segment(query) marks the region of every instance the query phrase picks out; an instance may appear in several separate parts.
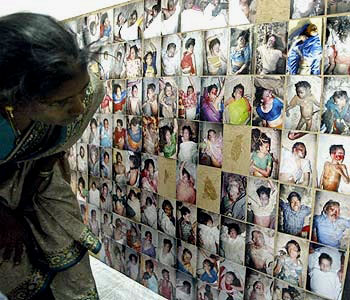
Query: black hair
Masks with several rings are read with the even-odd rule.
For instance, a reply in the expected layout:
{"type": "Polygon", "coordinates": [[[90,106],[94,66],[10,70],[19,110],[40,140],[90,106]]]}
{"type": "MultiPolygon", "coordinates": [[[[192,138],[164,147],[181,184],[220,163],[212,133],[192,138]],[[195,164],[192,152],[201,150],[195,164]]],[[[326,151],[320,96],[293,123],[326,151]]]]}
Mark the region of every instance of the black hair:
{"type": "Polygon", "coordinates": [[[130,262],[134,256],[136,263],[138,260],[137,255],[133,254],[130,254],[129,257],[130,262]]]}
{"type": "Polygon", "coordinates": [[[109,158],[110,157],[108,152],[106,150],[103,155],[104,158],[107,157],[109,158]]]}
{"type": "Polygon", "coordinates": [[[150,164],[151,165],[153,166],[153,169],[155,169],[155,165],[153,160],[151,159],[146,159],[144,165],[145,169],[149,170],[148,169],[150,164]]]}
{"type": "Polygon", "coordinates": [[[138,88],[136,84],[135,84],[133,85],[132,85],[131,89],[133,92],[134,89],[138,89],[138,88]]]}
{"type": "Polygon", "coordinates": [[[130,17],[134,15],[136,15],[136,19],[138,16],[137,11],[135,10],[131,12],[133,13],[130,14],[130,17]]]}
{"type": "Polygon", "coordinates": [[[329,153],[331,154],[335,152],[336,152],[336,150],[340,149],[341,151],[342,149],[345,155],[345,150],[343,146],[344,145],[331,145],[329,149],[329,153]]]}
{"type": "Polygon", "coordinates": [[[167,51],[171,49],[172,48],[176,49],[176,44],[174,43],[169,43],[167,46],[167,51]]]}
{"type": "Polygon", "coordinates": [[[305,81],[300,81],[295,84],[295,88],[298,89],[300,87],[307,89],[311,89],[311,86],[309,82],[305,81]]]}
{"type": "Polygon", "coordinates": [[[97,124],[97,120],[94,118],[92,118],[90,122],[90,126],[93,124],[95,124],[96,128],[98,125],[97,124]]]}
{"type": "Polygon", "coordinates": [[[168,206],[172,209],[170,210],[173,210],[173,206],[169,200],[164,200],[162,204],[162,209],[164,210],[166,206],[168,206]]]}
{"type": "Polygon", "coordinates": [[[189,140],[191,140],[193,133],[192,128],[190,126],[186,125],[182,127],[182,131],[187,130],[188,130],[189,134],[189,140]]]}
{"type": "Polygon", "coordinates": [[[168,244],[169,246],[170,244],[170,249],[171,249],[173,245],[171,241],[172,240],[166,239],[164,239],[163,242],[164,245],[168,244]]]}
{"type": "Polygon", "coordinates": [[[234,97],[234,94],[237,89],[242,89],[242,97],[244,94],[244,86],[241,84],[236,84],[238,85],[234,86],[232,93],[232,97],[234,97]]]}
{"type": "Polygon", "coordinates": [[[88,63],[91,58],[88,46],[82,49],[79,48],[76,38],[73,32],[68,31],[66,27],[53,18],[45,15],[33,13],[15,13],[0,18],[0,67],[3,71],[0,75],[0,100],[2,104],[7,104],[11,105],[19,103],[23,103],[27,104],[31,101],[43,99],[60,87],[66,80],[71,80],[81,73],[86,71],[88,63]]]}
{"type": "Polygon", "coordinates": [[[236,232],[238,236],[240,233],[241,233],[239,225],[234,223],[229,224],[227,225],[228,229],[228,234],[230,234],[230,232],[233,228],[236,232]]]}
{"type": "Polygon", "coordinates": [[[138,52],[139,50],[136,45],[134,45],[130,47],[129,53],[130,55],[131,49],[134,49],[136,58],[138,56],[138,52]]]}
{"type": "Polygon", "coordinates": [[[118,185],[116,185],[116,192],[118,190],[122,193],[123,192],[121,187],[118,185]]]}
{"type": "Polygon", "coordinates": [[[217,38],[215,38],[209,42],[209,50],[212,50],[215,45],[218,44],[220,45],[220,40],[217,38]]]}
{"type": "Polygon", "coordinates": [[[134,126],[139,125],[139,122],[137,118],[135,117],[131,119],[130,124],[130,125],[134,126]]]}
{"type": "Polygon", "coordinates": [[[153,202],[151,198],[149,197],[147,197],[146,200],[146,205],[149,204],[151,204],[151,206],[153,202]]]}
{"type": "Polygon", "coordinates": [[[338,91],[335,91],[332,97],[335,98],[343,98],[343,97],[347,99],[348,99],[348,96],[346,91],[342,90],[338,91]]]}
{"type": "Polygon", "coordinates": [[[213,85],[208,86],[208,93],[210,93],[213,88],[214,90],[214,87],[217,91],[218,89],[218,88],[216,84],[211,84],[213,85]]]}
{"type": "Polygon", "coordinates": [[[188,207],[184,206],[182,208],[181,206],[180,212],[182,216],[186,215],[191,213],[190,209],[188,207]]]}
{"type": "Polygon", "coordinates": [[[121,119],[117,119],[117,124],[120,124],[120,126],[123,126],[123,121],[121,119]]]}
{"type": "Polygon", "coordinates": [[[167,273],[169,274],[169,271],[167,269],[163,269],[162,272],[162,274],[167,273]]]}
{"type": "Polygon", "coordinates": [[[182,256],[183,255],[186,253],[190,255],[192,259],[192,253],[188,248],[184,248],[182,256]]]}
{"type": "Polygon", "coordinates": [[[136,155],[132,155],[129,157],[129,161],[133,161],[132,162],[134,166],[134,169],[138,169],[139,167],[139,160],[137,156],[136,155]]]}
{"type": "Polygon", "coordinates": [[[321,264],[322,259],[325,259],[329,261],[332,266],[332,264],[333,260],[331,256],[329,254],[325,253],[321,253],[321,255],[319,257],[319,264],[321,264]]]}
{"type": "Polygon", "coordinates": [[[290,203],[292,198],[295,197],[300,201],[301,201],[301,197],[300,194],[294,191],[290,193],[287,198],[288,202],[290,203]]]}
{"type": "Polygon", "coordinates": [[[291,241],[288,241],[285,247],[285,248],[287,251],[288,254],[288,246],[291,244],[297,247],[297,252],[298,250],[299,254],[297,258],[301,257],[300,256],[301,248],[298,242],[294,240],[289,240],[291,241]]]}
{"type": "Polygon", "coordinates": [[[155,91],[156,87],[154,83],[151,83],[147,85],[147,92],[150,88],[152,91],[155,91]]]}
{"type": "Polygon", "coordinates": [[[190,38],[186,41],[185,46],[186,50],[187,49],[192,45],[194,48],[195,44],[195,39],[194,38],[190,38]]]}
{"type": "Polygon", "coordinates": [[[210,267],[211,270],[214,266],[213,262],[208,259],[204,259],[203,264],[204,266],[204,264],[208,264],[210,267]]]}
{"type": "Polygon", "coordinates": [[[116,91],[119,87],[120,91],[122,89],[120,84],[113,84],[113,92],[116,93],[116,91]]]}
{"type": "Polygon", "coordinates": [[[269,198],[270,196],[271,188],[263,186],[260,186],[256,191],[256,192],[260,198],[261,194],[265,193],[269,198]]]}
{"type": "Polygon", "coordinates": [[[248,30],[245,30],[241,32],[238,36],[238,38],[242,37],[244,38],[246,43],[248,42],[250,34],[248,30]]]}
{"type": "Polygon", "coordinates": [[[208,140],[209,138],[209,133],[212,132],[215,134],[216,134],[216,131],[213,129],[209,129],[207,135],[208,140]]]}
{"type": "Polygon", "coordinates": [[[150,231],[146,231],[145,234],[146,237],[148,234],[152,237],[152,233],[150,231]]]}
{"type": "Polygon", "coordinates": [[[198,221],[200,224],[204,224],[206,225],[208,221],[214,222],[213,221],[212,217],[208,214],[209,213],[203,212],[201,211],[198,216],[198,221]]]}
{"type": "Polygon", "coordinates": [[[161,8],[159,4],[156,4],[152,6],[152,10],[154,10],[158,13],[159,13],[161,8]]]}
{"type": "Polygon", "coordinates": [[[305,157],[307,153],[307,150],[305,144],[302,142],[296,142],[292,147],[292,153],[294,150],[295,149],[300,146],[303,146],[305,150],[305,157]]]}
{"type": "Polygon", "coordinates": [[[78,180],[78,186],[81,182],[83,186],[84,189],[85,187],[85,179],[84,181],[83,177],[80,177],[78,180]]]}
{"type": "Polygon", "coordinates": [[[133,194],[135,198],[136,196],[137,198],[137,193],[132,189],[129,191],[128,197],[130,200],[133,194]]]}
{"type": "Polygon", "coordinates": [[[154,266],[154,265],[152,261],[153,260],[146,260],[145,265],[145,266],[150,268],[150,270],[151,268],[153,272],[154,266]]]}

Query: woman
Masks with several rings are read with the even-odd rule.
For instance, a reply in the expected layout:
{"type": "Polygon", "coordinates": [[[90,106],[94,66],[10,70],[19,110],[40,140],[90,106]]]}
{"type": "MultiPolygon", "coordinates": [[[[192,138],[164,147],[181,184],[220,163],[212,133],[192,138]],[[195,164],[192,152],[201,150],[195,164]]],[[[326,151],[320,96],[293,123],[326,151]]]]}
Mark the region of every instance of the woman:
{"type": "Polygon", "coordinates": [[[180,166],[179,175],[179,179],[177,183],[176,190],[176,196],[177,200],[178,200],[194,204],[196,203],[196,193],[194,179],[186,169],[185,167],[187,162],[183,161],[180,166]]]}
{"type": "Polygon", "coordinates": [[[270,152],[271,140],[265,133],[261,133],[259,129],[259,136],[255,142],[255,151],[251,155],[250,171],[250,175],[267,178],[271,176],[273,164],[273,158],[270,152]]]}
{"type": "Polygon", "coordinates": [[[138,55],[139,50],[137,46],[136,45],[132,45],[134,46],[131,46],[129,51],[129,55],[126,60],[126,77],[129,78],[141,77],[141,68],[142,64],[141,59],[138,55]]]}
{"type": "Polygon", "coordinates": [[[243,74],[247,74],[249,72],[250,66],[250,62],[251,56],[249,44],[248,45],[249,39],[249,31],[243,31],[239,34],[237,44],[236,46],[231,48],[230,58],[231,62],[231,71],[233,75],[243,74]]]}
{"type": "Polygon", "coordinates": [[[89,80],[98,83],[98,78],[90,78],[88,72],[89,48],[80,49],[74,37],[59,23],[51,17],[29,13],[17,13],[0,18],[0,29],[1,33],[0,48],[7,50],[0,53],[0,68],[8,70],[7,76],[0,75],[0,103],[1,135],[0,160],[1,167],[0,182],[1,203],[0,208],[0,249],[6,249],[0,259],[0,272],[8,275],[0,277],[0,290],[11,299],[36,299],[64,299],[83,298],[98,299],[97,293],[89,264],[88,249],[96,253],[101,249],[101,243],[83,223],[76,198],[70,187],[70,177],[66,160],[62,154],[77,141],[87,126],[99,104],[95,99],[102,99],[103,93],[102,85],[94,91],[89,80]],[[93,91],[97,96],[92,97],[93,91]]]}
{"type": "Polygon", "coordinates": [[[165,158],[176,158],[176,152],[177,146],[176,148],[176,143],[177,137],[176,139],[177,131],[177,121],[178,120],[174,119],[174,127],[173,129],[167,125],[166,125],[160,129],[163,134],[163,136],[161,141],[162,145],[162,152],[165,158]]]}
{"type": "MultiPolygon", "coordinates": [[[[193,79],[189,76],[188,78],[190,85],[187,86],[187,91],[180,90],[179,95],[179,104],[181,100],[181,102],[185,110],[184,113],[184,117],[188,120],[195,120],[197,116],[197,102],[198,104],[197,98],[198,98],[193,79]]],[[[179,119],[180,117],[180,111],[179,113],[179,119]]]]}
{"type": "Polygon", "coordinates": [[[155,167],[155,163],[154,163],[153,159],[146,159],[144,163],[144,169],[142,170],[141,177],[142,177],[141,182],[141,187],[147,190],[152,192],[157,193],[158,181],[158,172],[155,167]]]}
{"type": "Polygon", "coordinates": [[[215,269],[215,265],[210,259],[206,259],[203,261],[203,265],[204,273],[201,274],[200,278],[203,282],[207,282],[211,284],[215,284],[217,282],[218,278],[217,270],[215,269]]]}
{"type": "Polygon", "coordinates": [[[291,240],[287,242],[285,247],[286,253],[285,251],[276,258],[276,262],[274,270],[274,276],[296,286],[303,287],[302,275],[303,277],[303,264],[300,258],[301,249],[299,244],[295,240],[291,240]]]}
{"type": "Polygon", "coordinates": [[[243,294],[244,288],[244,284],[241,278],[237,276],[234,272],[230,271],[227,270],[225,266],[221,266],[220,269],[219,287],[221,291],[225,292],[229,295],[234,299],[237,297],[238,300],[240,298],[240,294],[243,294]]]}
{"type": "Polygon", "coordinates": [[[217,35],[210,37],[206,40],[206,52],[207,66],[208,72],[207,70],[208,75],[225,75],[226,73],[226,66],[227,62],[226,55],[221,51],[220,46],[221,43],[217,35]]]}
{"type": "Polygon", "coordinates": [[[184,51],[182,60],[181,61],[181,67],[183,75],[190,75],[195,76],[197,72],[196,69],[195,55],[194,52],[195,40],[194,38],[190,38],[185,42],[185,47],[186,51],[184,51]]]}

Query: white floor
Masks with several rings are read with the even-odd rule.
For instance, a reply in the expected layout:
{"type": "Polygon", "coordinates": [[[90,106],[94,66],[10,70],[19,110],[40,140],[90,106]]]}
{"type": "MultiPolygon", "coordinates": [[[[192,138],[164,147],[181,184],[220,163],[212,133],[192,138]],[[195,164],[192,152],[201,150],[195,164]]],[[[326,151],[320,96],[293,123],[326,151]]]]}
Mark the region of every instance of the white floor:
{"type": "Polygon", "coordinates": [[[151,300],[164,300],[166,299],[154,293],[146,288],[140,284],[132,280],[123,274],[109,267],[94,257],[90,256],[90,262],[93,273],[97,287],[100,299],[103,300],[136,300],[140,299],[151,300]]]}

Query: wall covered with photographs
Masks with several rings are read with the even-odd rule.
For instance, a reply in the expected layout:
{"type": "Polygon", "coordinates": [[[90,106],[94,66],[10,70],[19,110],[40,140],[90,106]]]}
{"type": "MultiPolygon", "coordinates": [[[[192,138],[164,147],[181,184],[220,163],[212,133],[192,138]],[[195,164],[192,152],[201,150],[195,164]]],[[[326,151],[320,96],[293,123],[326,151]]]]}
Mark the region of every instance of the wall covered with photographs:
{"type": "Polygon", "coordinates": [[[99,257],[105,263],[168,299],[191,300],[218,299],[222,300],[303,299],[342,299],[349,250],[350,216],[350,30],[350,0],[273,0],[147,0],[128,3],[66,21],[76,34],[81,44],[94,42],[98,49],[98,59],[90,67],[99,75],[106,91],[98,111],[78,143],[70,149],[69,158],[73,176],[72,186],[77,195],[84,221],[104,242],[99,257]]]}

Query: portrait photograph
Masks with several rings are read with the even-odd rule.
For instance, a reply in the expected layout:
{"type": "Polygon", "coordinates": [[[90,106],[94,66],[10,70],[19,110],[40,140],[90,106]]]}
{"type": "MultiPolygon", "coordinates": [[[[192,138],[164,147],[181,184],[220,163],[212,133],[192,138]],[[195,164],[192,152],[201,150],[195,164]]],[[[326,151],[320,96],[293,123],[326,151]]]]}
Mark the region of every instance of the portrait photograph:
{"type": "MultiPolygon", "coordinates": [[[[88,176],[88,186],[89,190],[88,195],[88,202],[96,207],[99,207],[100,192],[98,188],[100,178],[98,177],[88,176]]],[[[75,171],[74,174],[76,174],[75,171]]],[[[77,185],[77,182],[76,183],[77,185]]]]}
{"type": "Polygon", "coordinates": [[[77,200],[80,201],[87,202],[88,198],[88,174],[86,173],[77,172],[76,183],[77,181],[77,190],[76,194],[77,196],[77,200]]]}
{"type": "Polygon", "coordinates": [[[112,173],[113,179],[117,184],[121,185],[125,185],[127,181],[127,168],[126,170],[128,156],[127,151],[119,150],[115,149],[117,148],[113,148],[112,155],[113,155],[112,162],[113,163],[112,168],[112,173]]]}
{"type": "Polygon", "coordinates": [[[198,287],[197,294],[197,300],[203,300],[207,298],[210,299],[214,300],[218,300],[219,298],[219,292],[218,288],[216,288],[205,282],[198,280],[197,283],[197,289],[198,287]]]}
{"type": "Polygon", "coordinates": [[[112,181],[107,179],[100,178],[99,186],[100,194],[100,207],[102,211],[112,212],[112,181]]]}
{"type": "Polygon", "coordinates": [[[286,72],[287,41],[287,23],[283,22],[277,22],[273,23],[269,23],[263,24],[256,26],[255,44],[256,58],[256,74],[264,75],[273,74],[285,74],[286,72]]]}
{"type": "Polygon", "coordinates": [[[325,13],[325,0],[291,0],[290,3],[290,18],[293,19],[297,19],[322,15],[325,13]]]}
{"type": "Polygon", "coordinates": [[[252,125],[255,126],[283,129],[282,128],[283,124],[283,119],[284,99],[285,89],[284,91],[285,78],[281,76],[260,76],[254,78],[254,86],[253,90],[254,98],[253,104],[254,108],[253,107],[252,125]]]}
{"type": "Polygon", "coordinates": [[[157,255],[158,247],[158,231],[144,225],[140,225],[141,227],[141,233],[142,249],[142,253],[152,258],[156,259],[157,255]]]}
{"type": "Polygon", "coordinates": [[[198,248],[192,244],[188,244],[180,240],[177,240],[177,269],[188,276],[191,276],[196,277],[197,261],[197,252],[198,248]]]}
{"type": "MultiPolygon", "coordinates": [[[[326,37],[325,47],[324,52],[324,73],[332,75],[348,75],[349,73],[348,69],[350,64],[349,57],[350,52],[349,51],[348,46],[350,35],[349,36],[350,22],[350,16],[340,16],[336,17],[327,18],[326,37]]],[[[347,1],[347,7],[350,3],[347,1]]]]}
{"type": "Polygon", "coordinates": [[[227,57],[229,45],[229,30],[226,28],[221,29],[211,30],[204,32],[205,50],[204,71],[203,75],[216,75],[214,76],[222,75],[226,75],[227,71],[227,66],[228,64],[227,57]]]}
{"type": "Polygon", "coordinates": [[[315,200],[313,219],[312,238],[313,241],[324,245],[345,250],[347,249],[350,235],[350,206],[348,201],[348,197],[344,197],[343,195],[330,192],[316,191],[315,200]]]}
{"type": "Polygon", "coordinates": [[[170,200],[162,198],[164,197],[159,197],[158,200],[158,230],[169,235],[173,237],[176,237],[176,201],[174,200],[170,200]]]}
{"type": "Polygon", "coordinates": [[[197,222],[198,220],[197,233],[198,237],[197,244],[198,246],[207,250],[212,254],[218,254],[219,252],[220,225],[220,215],[218,214],[201,209],[198,209],[197,214],[197,222]]]}
{"type": "MultiPolygon", "coordinates": [[[[95,114],[93,118],[90,120],[89,125],[85,131],[88,131],[89,135],[88,136],[88,144],[98,146],[100,145],[100,133],[99,126],[97,121],[99,118],[99,114],[95,114]]],[[[78,149],[77,149],[78,151],[80,150],[78,149]]]]}
{"type": "Polygon", "coordinates": [[[141,152],[142,144],[142,130],[141,123],[142,121],[140,117],[132,116],[128,116],[127,119],[126,143],[126,150],[129,150],[135,152],[141,152]]]}
{"type": "Polygon", "coordinates": [[[140,153],[136,153],[132,151],[124,151],[124,153],[126,153],[126,182],[129,186],[134,187],[139,187],[139,186],[141,179],[141,155],[140,153]]]}
{"type": "MultiPolygon", "coordinates": [[[[272,299],[275,300],[279,299],[286,300],[292,300],[290,299],[299,300],[303,300],[305,296],[305,292],[301,289],[294,287],[283,281],[279,280],[275,280],[274,285],[273,291],[273,295],[272,299]]],[[[307,299],[310,300],[312,299],[307,299]]]]}
{"type": "MultiPolygon", "coordinates": [[[[102,211],[101,222],[101,231],[102,237],[106,237],[109,239],[113,238],[113,219],[112,214],[113,213],[109,212],[102,211]]],[[[110,244],[109,246],[111,246],[110,244]]]]}
{"type": "Polygon", "coordinates": [[[277,179],[280,166],[280,160],[279,162],[280,153],[281,137],[281,133],[278,129],[264,128],[253,128],[251,135],[251,146],[250,169],[250,175],[258,177],[277,179]]]}
{"type": "Polygon", "coordinates": [[[346,194],[350,194],[350,182],[348,166],[350,162],[350,158],[347,154],[348,146],[349,144],[348,137],[333,135],[320,135],[318,143],[317,170],[317,187],[325,190],[343,193],[346,194]]]}
{"type": "Polygon", "coordinates": [[[223,128],[222,124],[217,123],[201,122],[199,126],[200,137],[199,154],[199,164],[220,168],[222,167],[223,153],[223,128]]]}
{"type": "Polygon", "coordinates": [[[159,79],[157,78],[144,78],[143,81],[143,95],[142,108],[142,112],[143,116],[149,116],[158,117],[158,106],[159,84],[159,79]]]}
{"type": "Polygon", "coordinates": [[[159,152],[160,156],[164,156],[166,158],[171,158],[176,159],[177,150],[177,146],[178,128],[177,119],[161,119],[159,122],[159,152]]]}
{"type": "Polygon", "coordinates": [[[114,114],[113,117],[113,147],[117,149],[122,150],[125,148],[126,142],[126,126],[127,128],[126,116],[122,115],[114,114]]]}
{"type": "Polygon", "coordinates": [[[113,184],[112,189],[113,187],[112,194],[112,211],[117,214],[121,216],[126,216],[127,196],[127,186],[125,185],[118,185],[117,183],[113,182],[112,181],[113,184]]]}
{"type": "Polygon", "coordinates": [[[157,211],[158,199],[158,195],[149,191],[143,190],[141,190],[141,221],[142,223],[155,229],[157,229],[157,211]]]}
{"type": "Polygon", "coordinates": [[[109,10],[100,12],[99,15],[100,19],[99,38],[99,42],[102,43],[109,44],[113,42],[113,26],[114,28],[113,19],[113,10],[111,9],[109,10]]]}
{"type": "MultiPolygon", "coordinates": [[[[126,219],[127,220],[126,225],[127,223],[126,238],[127,246],[133,249],[139,253],[141,253],[142,245],[141,240],[141,229],[139,224],[129,221],[126,219]]],[[[143,239],[144,237],[144,236],[142,237],[143,239]]]]}
{"type": "Polygon", "coordinates": [[[178,104],[178,119],[196,120],[200,119],[199,118],[200,104],[201,90],[201,77],[194,77],[190,76],[186,77],[183,76],[179,78],[178,104]]]}
{"type": "Polygon", "coordinates": [[[328,299],[340,299],[342,292],[342,285],[344,278],[344,253],[336,249],[325,247],[311,243],[309,248],[308,271],[308,280],[306,288],[315,294],[319,295],[328,299]]]}
{"type": "Polygon", "coordinates": [[[252,23],[255,23],[256,17],[256,13],[258,0],[230,0],[229,3],[229,24],[230,26],[234,26],[252,23]]]}
{"type": "Polygon", "coordinates": [[[244,294],[245,296],[244,300],[261,299],[274,299],[272,298],[273,290],[273,279],[270,277],[249,269],[247,269],[246,275],[245,286],[245,290],[244,294]]]}
{"type": "Polygon", "coordinates": [[[197,278],[203,282],[205,282],[215,287],[219,286],[218,285],[219,279],[219,271],[220,260],[219,256],[212,254],[204,249],[198,248],[198,253],[197,268],[196,272],[197,278]]]}
{"type": "Polygon", "coordinates": [[[350,135],[350,103],[349,99],[350,91],[350,80],[346,77],[324,77],[323,104],[321,118],[320,132],[323,133],[345,135],[350,135]]]}
{"type": "Polygon", "coordinates": [[[247,228],[245,254],[245,265],[258,271],[267,274],[272,275],[273,271],[274,263],[274,240],[275,234],[274,230],[253,225],[249,225],[247,228]]]}
{"type": "Polygon", "coordinates": [[[176,274],[176,300],[196,300],[196,296],[197,292],[196,282],[195,278],[181,272],[177,271],[176,274]]]}
{"type": "Polygon", "coordinates": [[[159,231],[158,240],[158,247],[157,258],[159,262],[165,265],[172,267],[176,267],[176,239],[160,232],[159,231]]]}
{"type": "Polygon", "coordinates": [[[111,100],[113,108],[113,113],[118,116],[123,115],[126,113],[127,95],[126,80],[112,80],[111,83],[111,89],[110,94],[111,92],[111,100]]]}
{"type": "Polygon", "coordinates": [[[162,24],[161,0],[145,0],[144,3],[144,24],[143,35],[144,39],[147,39],[161,36],[162,24]]]}
{"type": "Polygon", "coordinates": [[[250,125],[252,108],[253,90],[252,78],[249,76],[234,76],[232,77],[228,77],[225,81],[224,99],[224,103],[223,122],[228,124],[237,125],[250,125]]]}
{"type": "Polygon", "coordinates": [[[283,182],[288,183],[306,186],[311,186],[316,172],[316,136],[317,135],[303,132],[289,131],[285,131],[282,133],[281,160],[279,175],[279,180],[283,182]]]}
{"type": "Polygon", "coordinates": [[[219,252],[220,256],[225,258],[230,261],[234,262],[235,264],[244,265],[244,254],[246,234],[246,224],[231,219],[227,217],[221,216],[220,242],[219,252]]]}
{"type": "Polygon", "coordinates": [[[204,45],[203,36],[202,32],[191,32],[182,34],[182,53],[180,65],[181,67],[181,76],[201,76],[203,73],[203,56],[202,54],[204,50],[204,45]]]}
{"type": "Polygon", "coordinates": [[[178,32],[180,28],[180,17],[182,0],[162,0],[161,2],[162,22],[161,26],[162,26],[161,34],[166,35],[173,34],[178,32]]]}
{"type": "Polygon", "coordinates": [[[323,20],[322,18],[311,18],[313,19],[297,20],[292,20],[289,22],[288,50],[287,69],[287,73],[291,75],[321,75],[322,46],[323,42],[322,36],[323,20]]]}
{"type": "Polygon", "coordinates": [[[179,35],[173,34],[174,35],[163,36],[162,39],[161,68],[162,72],[162,76],[175,76],[180,75],[180,71],[181,45],[182,41],[179,35]]]}
{"type": "Polygon", "coordinates": [[[275,229],[276,214],[278,191],[278,187],[277,183],[271,180],[248,178],[247,193],[248,194],[247,201],[247,221],[263,227],[275,229]]]}
{"type": "Polygon", "coordinates": [[[126,275],[130,278],[138,282],[139,282],[140,278],[140,256],[137,252],[132,249],[128,247],[125,247],[125,275],[126,275]]]}
{"type": "Polygon", "coordinates": [[[184,161],[180,162],[178,160],[176,171],[176,199],[190,204],[196,204],[196,195],[197,169],[197,165],[189,162],[184,161]]]}
{"type": "Polygon", "coordinates": [[[103,147],[112,147],[112,126],[113,128],[112,115],[110,114],[100,114],[98,119],[100,134],[100,146],[103,147]]]}
{"type": "Polygon", "coordinates": [[[76,161],[77,171],[84,173],[87,173],[88,169],[88,157],[87,144],[83,143],[78,143],[74,145],[78,151],[76,158],[76,161]]]}
{"type": "Polygon", "coordinates": [[[197,227],[197,209],[195,205],[188,204],[181,201],[177,201],[176,204],[177,205],[176,212],[176,222],[177,230],[176,237],[186,242],[191,244],[196,245],[197,227]]]}
{"type": "Polygon", "coordinates": [[[126,251],[126,247],[123,245],[121,245],[112,240],[111,241],[111,256],[112,268],[124,274],[126,274],[126,261],[125,257],[126,251]]]}
{"type": "Polygon", "coordinates": [[[158,117],[144,116],[142,118],[142,131],[143,139],[142,137],[143,148],[143,152],[154,155],[158,155],[159,145],[159,128],[158,117]]]}
{"type": "Polygon", "coordinates": [[[99,147],[95,145],[88,145],[88,165],[89,175],[96,176],[94,177],[98,177],[100,176],[99,157],[99,147]]]}
{"type": "Polygon", "coordinates": [[[327,4],[328,2],[327,14],[331,14],[348,12],[350,11],[349,4],[350,3],[349,0],[328,0],[327,4]]]}
{"type": "Polygon", "coordinates": [[[84,224],[87,225],[89,224],[89,210],[88,205],[87,203],[83,201],[79,201],[80,214],[82,218],[84,224]]]}
{"type": "Polygon", "coordinates": [[[130,42],[126,43],[125,62],[125,70],[126,78],[137,78],[142,76],[142,59],[141,44],[141,40],[137,40],[130,42]]]}
{"type": "Polygon", "coordinates": [[[285,112],[284,128],[293,130],[318,131],[319,127],[321,107],[322,82],[320,77],[312,76],[289,76],[287,80],[287,94],[285,112]]]}
{"type": "Polygon", "coordinates": [[[126,78],[125,60],[126,56],[126,44],[124,43],[120,43],[116,44],[112,44],[109,49],[111,51],[109,56],[111,61],[111,70],[109,74],[109,78],[112,79],[121,79],[126,78]]]}
{"type": "Polygon", "coordinates": [[[175,269],[160,263],[157,269],[158,273],[159,295],[167,299],[175,299],[176,287],[176,271],[175,269]]]}
{"type": "Polygon", "coordinates": [[[104,95],[101,103],[99,107],[99,112],[104,114],[111,113],[112,113],[113,108],[112,89],[112,80],[107,80],[103,82],[104,88],[104,95]]]}
{"type": "Polygon", "coordinates": [[[101,148],[100,155],[100,175],[102,178],[111,179],[112,179],[112,148],[101,148]]]}
{"type": "Polygon", "coordinates": [[[159,117],[168,118],[172,118],[177,116],[177,109],[178,89],[178,85],[177,78],[172,77],[164,78],[164,77],[159,79],[159,95],[158,99],[159,107],[159,117]]]}
{"type": "Polygon", "coordinates": [[[129,233],[130,235],[131,222],[127,219],[113,213],[112,215],[113,217],[113,223],[112,221],[113,227],[113,232],[112,239],[116,242],[122,245],[126,245],[127,243],[127,237],[129,233]]]}
{"type": "Polygon", "coordinates": [[[101,210],[98,208],[92,205],[90,205],[88,206],[89,212],[88,223],[88,227],[95,236],[99,238],[101,237],[101,228],[100,224],[101,216],[101,210]]]}
{"type": "Polygon", "coordinates": [[[304,288],[306,280],[307,265],[308,255],[308,249],[309,243],[305,240],[284,234],[278,233],[276,238],[275,259],[275,264],[273,272],[274,277],[282,280],[292,285],[297,287],[304,288]]]}
{"type": "Polygon", "coordinates": [[[112,66],[114,62],[113,51],[112,46],[106,45],[101,48],[101,51],[99,57],[99,65],[98,63],[100,74],[100,79],[102,80],[106,80],[111,79],[114,77],[112,73],[112,66]]]}
{"type": "Polygon", "coordinates": [[[158,275],[157,277],[158,269],[158,261],[154,259],[152,259],[146,255],[141,254],[140,271],[140,283],[145,287],[149,289],[155,293],[158,294],[159,290],[158,275]]]}
{"type": "Polygon", "coordinates": [[[125,204],[126,217],[136,222],[140,222],[141,220],[141,206],[140,201],[141,195],[141,191],[139,188],[127,186],[126,195],[126,206],[125,204]]]}
{"type": "Polygon", "coordinates": [[[311,217],[311,210],[313,203],[313,195],[312,190],[301,187],[290,185],[281,184],[279,190],[279,206],[278,229],[279,231],[287,234],[296,236],[304,238],[308,238],[310,233],[311,217]]]}
{"type": "Polygon", "coordinates": [[[229,57],[230,61],[229,68],[229,74],[235,75],[246,74],[250,74],[252,71],[252,54],[253,46],[253,30],[252,26],[247,25],[234,28],[231,28],[230,35],[230,44],[229,57]]]}
{"type": "Polygon", "coordinates": [[[199,130],[199,126],[198,122],[192,122],[192,121],[177,119],[178,127],[178,152],[177,159],[180,161],[184,161],[196,164],[198,157],[198,150],[199,130]]]}
{"type": "Polygon", "coordinates": [[[128,94],[127,101],[127,106],[126,113],[129,115],[135,115],[140,116],[142,113],[142,79],[137,79],[135,80],[128,80],[127,83],[127,96],[128,94]]]}
{"type": "Polygon", "coordinates": [[[154,193],[157,193],[158,189],[158,157],[156,156],[151,155],[147,154],[142,154],[141,173],[141,188],[145,189],[154,193]]]}
{"type": "Polygon", "coordinates": [[[143,76],[147,78],[153,78],[159,76],[161,73],[161,39],[159,36],[158,38],[148,39],[144,40],[143,51],[143,76]]]}

